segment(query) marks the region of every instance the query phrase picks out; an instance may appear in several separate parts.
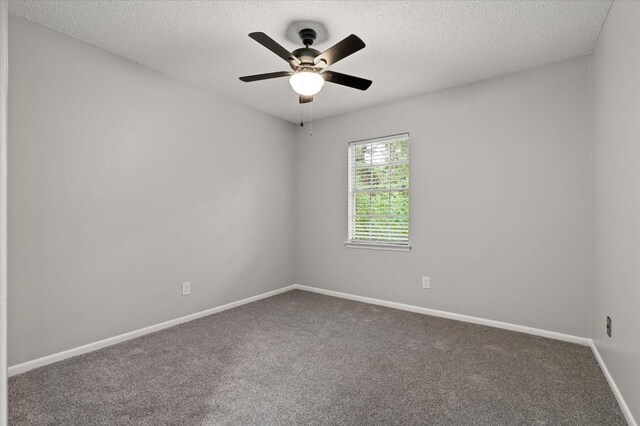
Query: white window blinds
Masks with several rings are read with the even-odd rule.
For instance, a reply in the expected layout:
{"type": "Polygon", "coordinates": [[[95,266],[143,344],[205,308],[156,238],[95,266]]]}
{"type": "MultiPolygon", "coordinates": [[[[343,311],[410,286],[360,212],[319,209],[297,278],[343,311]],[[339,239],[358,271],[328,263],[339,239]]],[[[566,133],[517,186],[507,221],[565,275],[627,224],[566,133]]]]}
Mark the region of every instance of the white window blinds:
{"type": "Polygon", "coordinates": [[[349,234],[348,238],[350,243],[366,243],[372,245],[401,245],[408,246],[409,242],[409,134],[402,134],[388,137],[349,143],[348,151],[349,181],[348,185],[349,199],[349,234]]]}

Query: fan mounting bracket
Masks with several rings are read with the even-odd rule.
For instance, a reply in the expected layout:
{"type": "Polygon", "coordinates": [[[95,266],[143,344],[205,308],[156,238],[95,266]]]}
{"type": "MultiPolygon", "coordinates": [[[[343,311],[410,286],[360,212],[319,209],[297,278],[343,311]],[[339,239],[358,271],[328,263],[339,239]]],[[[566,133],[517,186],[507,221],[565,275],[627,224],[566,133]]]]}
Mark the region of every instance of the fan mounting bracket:
{"type": "Polygon", "coordinates": [[[310,30],[316,33],[312,43],[315,45],[321,44],[328,41],[328,32],[326,28],[322,23],[314,21],[294,21],[289,24],[285,33],[287,40],[297,45],[304,44],[304,40],[305,38],[302,33],[306,34],[310,34],[310,30]]]}
{"type": "Polygon", "coordinates": [[[299,35],[302,42],[306,47],[308,47],[312,45],[316,39],[317,34],[316,31],[310,28],[306,28],[299,31],[299,35]]]}

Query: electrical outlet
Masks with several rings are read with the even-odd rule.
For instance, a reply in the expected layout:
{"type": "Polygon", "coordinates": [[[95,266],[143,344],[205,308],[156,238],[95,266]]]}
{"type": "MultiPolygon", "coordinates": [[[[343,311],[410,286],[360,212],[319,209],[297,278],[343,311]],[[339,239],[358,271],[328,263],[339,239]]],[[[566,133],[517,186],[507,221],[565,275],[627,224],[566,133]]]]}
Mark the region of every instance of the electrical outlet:
{"type": "Polygon", "coordinates": [[[430,289],[430,277],[426,276],[423,276],[422,279],[422,288],[425,289],[430,289]]]}
{"type": "Polygon", "coordinates": [[[608,316],[607,315],[606,326],[606,332],[609,337],[612,337],[612,321],[610,317],[608,316]]]}
{"type": "Polygon", "coordinates": [[[183,282],[182,285],[182,295],[184,296],[189,295],[191,294],[190,289],[190,282],[183,282]]]}

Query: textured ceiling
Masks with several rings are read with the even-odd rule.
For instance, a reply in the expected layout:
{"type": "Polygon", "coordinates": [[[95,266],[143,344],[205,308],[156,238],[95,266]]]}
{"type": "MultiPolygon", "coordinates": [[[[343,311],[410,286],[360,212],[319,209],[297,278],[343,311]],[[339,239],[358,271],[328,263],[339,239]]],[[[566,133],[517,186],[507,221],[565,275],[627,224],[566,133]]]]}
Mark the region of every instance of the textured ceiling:
{"type": "Polygon", "coordinates": [[[285,37],[287,26],[295,20],[317,20],[328,28],[328,41],[315,47],[322,51],[351,33],[355,33],[365,41],[367,48],[331,67],[337,71],[374,80],[371,88],[365,92],[327,83],[313,104],[314,119],[341,113],[400,98],[450,87],[590,53],[612,1],[392,1],[296,1],[14,1],[10,2],[10,12],[81,40],[290,121],[299,121],[302,107],[307,118],[311,105],[299,106],[286,78],[250,83],[239,82],[238,76],[289,69],[288,64],[248,37],[249,32],[264,31],[291,51],[297,47],[285,37]]]}

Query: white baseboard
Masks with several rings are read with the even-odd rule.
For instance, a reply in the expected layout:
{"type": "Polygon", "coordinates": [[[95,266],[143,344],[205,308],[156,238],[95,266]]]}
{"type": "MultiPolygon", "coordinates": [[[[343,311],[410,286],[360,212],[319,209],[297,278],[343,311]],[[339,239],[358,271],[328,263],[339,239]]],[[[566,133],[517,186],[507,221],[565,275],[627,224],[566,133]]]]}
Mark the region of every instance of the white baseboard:
{"type": "Polygon", "coordinates": [[[112,345],[161,330],[183,323],[253,302],[266,298],[291,290],[296,287],[292,285],[285,287],[230,303],[195,313],[164,322],[98,341],[57,353],[8,367],[8,375],[12,376],[26,372],[30,370],[50,364],[72,357],[91,352],[112,345]]]}
{"type": "Polygon", "coordinates": [[[105,339],[8,367],[8,375],[12,376],[69,358],[97,350],[115,344],[158,331],[180,324],[269,297],[294,289],[298,289],[351,300],[393,308],[418,313],[505,329],[586,345],[591,345],[591,340],[586,338],[486,319],[393,302],[297,284],[293,284],[282,288],[178,318],[105,339]]]}
{"type": "Polygon", "coordinates": [[[626,420],[630,426],[638,426],[626,402],[609,371],[594,342],[591,339],[590,345],[593,353],[614,395],[624,415],[626,420]]]}
{"type": "Polygon", "coordinates": [[[303,285],[298,284],[294,284],[293,288],[322,294],[335,297],[387,307],[444,318],[477,324],[514,331],[555,339],[587,346],[590,346],[591,339],[557,332],[540,329],[498,321],[443,311],[395,302],[355,295],[303,285]]]}

